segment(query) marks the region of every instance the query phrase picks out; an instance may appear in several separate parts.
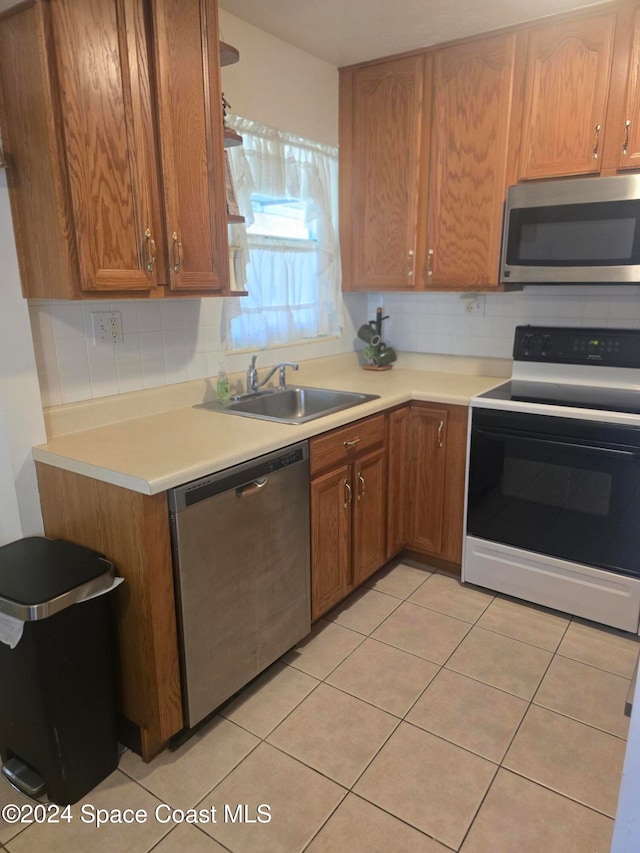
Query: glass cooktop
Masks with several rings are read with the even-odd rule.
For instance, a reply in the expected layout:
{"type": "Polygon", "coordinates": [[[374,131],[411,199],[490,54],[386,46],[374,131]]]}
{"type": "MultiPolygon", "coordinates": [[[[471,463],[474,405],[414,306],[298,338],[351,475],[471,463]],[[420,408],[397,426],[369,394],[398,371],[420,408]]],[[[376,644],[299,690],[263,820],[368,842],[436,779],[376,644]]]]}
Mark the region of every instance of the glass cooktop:
{"type": "Polygon", "coordinates": [[[640,391],[624,389],[563,384],[559,383],[512,380],[489,391],[480,394],[479,398],[514,402],[535,403],[552,406],[567,407],[633,414],[640,414],[640,391]]]}

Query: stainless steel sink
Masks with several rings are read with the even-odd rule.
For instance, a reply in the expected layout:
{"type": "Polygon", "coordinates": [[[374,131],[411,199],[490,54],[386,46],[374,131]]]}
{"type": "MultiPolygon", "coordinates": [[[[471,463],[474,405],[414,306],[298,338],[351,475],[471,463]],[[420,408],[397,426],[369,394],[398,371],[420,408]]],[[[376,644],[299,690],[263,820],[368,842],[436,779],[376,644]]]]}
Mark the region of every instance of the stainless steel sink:
{"type": "Polygon", "coordinates": [[[282,390],[276,389],[269,391],[246,395],[227,404],[202,404],[203,407],[226,413],[285,423],[299,424],[379,398],[379,395],[363,394],[327,389],[300,387],[288,387],[282,390]]]}

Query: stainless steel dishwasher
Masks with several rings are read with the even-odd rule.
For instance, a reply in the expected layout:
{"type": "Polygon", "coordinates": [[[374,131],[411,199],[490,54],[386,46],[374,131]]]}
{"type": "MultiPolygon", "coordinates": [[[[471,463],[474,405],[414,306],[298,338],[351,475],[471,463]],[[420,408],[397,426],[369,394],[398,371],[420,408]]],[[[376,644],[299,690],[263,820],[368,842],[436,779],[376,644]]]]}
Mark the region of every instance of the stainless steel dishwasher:
{"type": "Polygon", "coordinates": [[[309,488],[308,445],[306,441],[168,491],[180,636],[183,700],[186,727],[193,727],[308,633],[310,629],[309,488]]]}

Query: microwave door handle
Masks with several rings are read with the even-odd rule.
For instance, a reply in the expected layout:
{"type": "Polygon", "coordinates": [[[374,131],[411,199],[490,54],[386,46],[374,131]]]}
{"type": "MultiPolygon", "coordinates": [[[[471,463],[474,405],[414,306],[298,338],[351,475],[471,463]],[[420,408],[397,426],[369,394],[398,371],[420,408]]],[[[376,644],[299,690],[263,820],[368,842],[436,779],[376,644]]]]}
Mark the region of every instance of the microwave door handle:
{"type": "Polygon", "coordinates": [[[556,436],[542,436],[525,432],[520,432],[512,430],[487,430],[483,428],[474,427],[472,431],[472,438],[474,434],[497,440],[502,440],[509,438],[532,443],[551,445],[579,451],[587,451],[599,455],[605,455],[620,458],[640,458],[640,448],[638,451],[621,449],[603,444],[592,444],[567,440],[556,436]]]}

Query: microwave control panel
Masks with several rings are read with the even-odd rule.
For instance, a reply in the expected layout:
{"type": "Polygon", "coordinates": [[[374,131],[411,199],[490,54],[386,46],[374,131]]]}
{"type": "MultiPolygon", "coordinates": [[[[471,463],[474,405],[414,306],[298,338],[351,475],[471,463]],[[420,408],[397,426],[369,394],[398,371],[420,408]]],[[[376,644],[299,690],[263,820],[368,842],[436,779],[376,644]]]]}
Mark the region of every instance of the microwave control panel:
{"type": "Polygon", "coordinates": [[[517,361],[542,362],[591,365],[597,364],[602,366],[640,368],[640,330],[525,326],[518,326],[515,333],[513,358],[517,361]]]}

